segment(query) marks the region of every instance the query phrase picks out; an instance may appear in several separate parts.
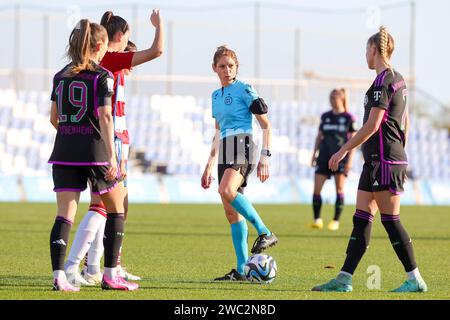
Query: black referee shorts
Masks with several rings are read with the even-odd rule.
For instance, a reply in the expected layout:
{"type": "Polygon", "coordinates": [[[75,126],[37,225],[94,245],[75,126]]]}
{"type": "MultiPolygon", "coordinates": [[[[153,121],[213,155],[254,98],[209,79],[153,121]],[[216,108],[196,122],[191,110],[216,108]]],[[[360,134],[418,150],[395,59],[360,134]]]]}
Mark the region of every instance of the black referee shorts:
{"type": "Polygon", "coordinates": [[[220,142],[218,164],[218,180],[219,186],[225,171],[230,168],[239,172],[244,178],[243,184],[239,187],[238,192],[243,193],[243,189],[247,186],[247,179],[256,166],[255,161],[257,158],[256,154],[257,154],[256,146],[250,134],[240,134],[231,136],[223,138],[220,142]]]}

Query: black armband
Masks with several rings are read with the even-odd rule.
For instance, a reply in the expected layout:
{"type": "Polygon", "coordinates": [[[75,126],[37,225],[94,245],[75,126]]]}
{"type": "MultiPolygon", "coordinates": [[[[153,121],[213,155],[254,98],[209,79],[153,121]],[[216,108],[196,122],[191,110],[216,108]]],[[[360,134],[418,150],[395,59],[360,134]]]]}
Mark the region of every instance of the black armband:
{"type": "Polygon", "coordinates": [[[267,105],[262,98],[256,98],[252,103],[250,107],[250,111],[254,114],[260,115],[265,114],[268,112],[268,107],[267,105]]]}

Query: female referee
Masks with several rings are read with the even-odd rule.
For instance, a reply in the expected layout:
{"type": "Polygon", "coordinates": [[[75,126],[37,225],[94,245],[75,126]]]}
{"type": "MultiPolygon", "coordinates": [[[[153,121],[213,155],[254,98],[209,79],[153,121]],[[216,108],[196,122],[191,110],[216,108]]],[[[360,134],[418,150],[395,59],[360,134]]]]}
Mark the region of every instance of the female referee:
{"type": "MultiPolygon", "coordinates": [[[[105,12],[101,19],[101,24],[107,31],[109,40],[108,51],[101,61],[101,66],[113,73],[114,77],[113,113],[116,148],[120,159],[124,159],[120,163],[120,168],[122,175],[126,176],[126,163],[128,158],[129,144],[129,138],[125,116],[125,99],[124,95],[125,87],[125,72],[133,67],[152,60],[162,55],[164,44],[164,33],[163,22],[158,9],[154,9],[149,19],[155,28],[153,44],[147,49],[139,51],[124,51],[129,43],[130,27],[127,21],[121,17],[115,15],[110,11],[105,12]]],[[[68,276],[74,283],[88,285],[96,284],[102,278],[99,264],[102,253],[101,241],[94,241],[94,239],[101,239],[101,234],[103,230],[105,221],[104,214],[104,205],[98,196],[91,192],[91,201],[88,213],[80,223],[65,269],[68,276]],[[78,269],[81,261],[89,249],[87,270],[83,272],[84,280],[80,275],[78,269]]],[[[141,279],[125,271],[119,264],[118,272],[124,279],[133,281],[141,279]]],[[[128,194],[125,180],[124,197],[125,219],[128,212],[128,194]]],[[[120,248],[119,263],[122,250],[120,248]]]]}
{"type": "Polygon", "coordinates": [[[265,225],[255,209],[249,201],[243,194],[243,190],[247,183],[247,179],[254,168],[256,157],[254,153],[256,147],[252,138],[252,114],[254,114],[263,131],[263,145],[257,168],[257,175],[262,183],[269,178],[269,164],[271,137],[271,127],[267,114],[268,108],[263,100],[250,85],[236,79],[239,63],[235,52],[225,46],[221,46],[215,51],[212,68],[219,77],[222,87],[214,91],[212,95],[212,115],[215,120],[216,133],[212,145],[210,156],[201,179],[201,184],[204,189],[209,188],[213,179],[211,174],[218,155],[219,159],[218,166],[219,192],[224,208],[226,217],[231,226],[232,239],[237,259],[237,269],[233,269],[222,277],[216,278],[215,281],[245,281],[244,269],[248,256],[248,247],[247,240],[248,232],[246,219],[256,228],[258,235],[251,250],[252,253],[259,253],[277,243],[278,239],[265,225]]]}
{"type": "Polygon", "coordinates": [[[67,55],[72,61],[54,76],[51,98],[52,102],[51,106],[50,121],[57,130],[54,147],[48,163],[52,163],[54,190],[57,194],[57,216],[50,234],[50,252],[54,278],[53,289],[57,291],[78,291],[80,288],[73,287],[67,280],[63,267],[70,229],[75,217],[81,191],[87,189],[87,181],[91,183],[93,192],[99,195],[106,208],[107,216],[104,234],[105,257],[104,262],[105,271],[102,280],[102,289],[127,290],[136,290],[139,285],[123,280],[117,273],[117,260],[124,232],[124,195],[123,184],[119,183],[120,175],[115,154],[113,118],[111,111],[111,97],[113,93],[113,79],[111,73],[99,65],[108,47],[108,37],[104,27],[85,19],[80,21],[70,35],[67,55]]]}
{"type": "Polygon", "coordinates": [[[387,27],[381,26],[378,32],[368,39],[366,50],[366,58],[369,69],[376,70],[377,76],[365,96],[363,127],[336,153],[332,156],[329,162],[330,169],[334,171],[338,170],[339,162],[345,158],[349,151],[362,144],[362,150],[365,161],[360,179],[358,188],[356,210],[353,220],[354,226],[346,252],[347,256],[341,271],[336,278],[322,285],[314,287],[312,291],[334,291],[347,292],[352,291],[352,275],[369,245],[372,223],[377,210],[381,212],[381,220],[394,249],[406,272],[408,279],[399,287],[392,292],[427,292],[427,286],[422,278],[416,263],[411,239],[400,221],[400,197],[406,178],[407,159],[405,149],[407,139],[408,117],[406,103],[407,91],[404,79],[401,74],[392,68],[390,61],[391,56],[394,50],[394,39],[388,32],[387,27]]]}
{"type": "Polygon", "coordinates": [[[354,149],[350,151],[344,160],[340,162],[337,172],[332,172],[328,167],[328,161],[333,154],[338,151],[341,146],[351,138],[356,130],[355,125],[355,118],[348,111],[348,105],[346,89],[334,89],[330,94],[330,102],[332,109],[322,115],[318,134],[315,141],[315,145],[312,160],[312,166],[316,167],[314,182],[313,204],[314,220],[312,227],[316,229],[323,229],[323,222],[321,218],[321,209],[322,203],[321,192],[325,181],[334,175],[336,190],[335,212],[333,220],[328,225],[328,229],[334,231],[339,229],[339,221],[344,205],[344,188],[345,180],[351,168],[354,153],[354,149]]]}

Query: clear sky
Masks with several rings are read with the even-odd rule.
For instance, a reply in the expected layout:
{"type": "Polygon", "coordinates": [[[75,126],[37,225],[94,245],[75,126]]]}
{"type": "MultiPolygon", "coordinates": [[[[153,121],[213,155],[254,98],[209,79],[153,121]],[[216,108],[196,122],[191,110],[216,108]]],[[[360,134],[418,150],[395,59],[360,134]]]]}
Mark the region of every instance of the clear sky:
{"type": "MultiPolygon", "coordinates": [[[[0,1],[0,16],[5,26],[5,43],[13,43],[14,22],[12,11],[4,9],[15,3],[22,3],[27,18],[21,26],[21,42],[20,65],[25,68],[41,68],[44,60],[42,45],[43,34],[42,13],[49,12],[51,16],[50,25],[51,51],[49,57],[50,68],[58,68],[64,63],[63,56],[69,33],[70,15],[66,9],[74,6],[80,10],[80,17],[87,17],[97,22],[105,10],[110,9],[127,19],[132,24],[132,39],[142,48],[150,44],[153,37],[153,30],[148,20],[150,7],[160,7],[166,23],[173,21],[173,74],[212,76],[210,65],[213,52],[218,45],[227,44],[237,50],[241,64],[241,75],[254,77],[253,1],[193,1],[171,0],[146,1],[92,0],[71,1],[65,0],[39,2],[31,0],[15,1],[0,1]],[[139,25],[134,24],[131,3],[139,3],[139,25]],[[50,9],[43,11],[41,5],[50,9]]],[[[294,56],[294,28],[301,29],[301,53],[300,63],[302,71],[314,71],[324,75],[371,78],[374,73],[366,69],[364,54],[366,39],[377,30],[375,26],[381,23],[388,26],[397,42],[393,60],[394,66],[407,77],[409,71],[410,11],[408,1],[364,0],[318,0],[262,1],[261,18],[262,31],[260,56],[261,62],[260,75],[265,78],[293,78],[294,56]],[[325,13],[307,13],[296,9],[300,6],[333,10],[325,13]],[[400,3],[398,8],[384,9],[378,13],[369,8],[384,7],[400,3]],[[345,13],[341,10],[363,8],[361,12],[345,13]]],[[[450,104],[450,62],[450,22],[448,16],[450,12],[450,0],[416,0],[416,74],[418,86],[445,103],[450,104]]],[[[163,58],[140,70],[138,74],[166,74],[168,54],[167,50],[163,58]]],[[[13,64],[13,45],[1,50],[0,68],[10,68],[13,64]]]]}

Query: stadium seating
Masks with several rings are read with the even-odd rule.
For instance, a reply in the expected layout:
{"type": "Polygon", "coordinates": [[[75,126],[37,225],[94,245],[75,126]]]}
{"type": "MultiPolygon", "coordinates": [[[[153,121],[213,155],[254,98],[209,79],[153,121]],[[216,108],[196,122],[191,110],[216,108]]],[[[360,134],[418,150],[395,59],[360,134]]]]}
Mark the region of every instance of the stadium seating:
{"type": "MultiPolygon", "coordinates": [[[[214,131],[214,121],[211,116],[210,100],[188,96],[174,96],[155,95],[151,96],[134,96],[130,98],[127,107],[128,127],[132,143],[132,157],[130,161],[129,174],[138,175],[148,172],[159,172],[172,175],[195,176],[200,175],[207,159],[214,131]]],[[[49,176],[52,168],[46,163],[52,149],[55,132],[49,121],[50,102],[48,92],[15,92],[11,90],[0,90],[0,173],[33,176],[49,176]]],[[[328,102],[308,104],[304,102],[289,101],[283,102],[271,102],[269,116],[272,123],[274,136],[273,141],[272,176],[285,177],[295,175],[301,178],[312,178],[314,171],[309,164],[321,114],[329,109],[328,102]]],[[[407,151],[413,178],[437,179],[450,180],[450,142],[448,130],[435,128],[429,118],[412,118],[410,136],[407,147],[407,151]]],[[[355,176],[359,174],[362,163],[361,153],[357,151],[351,175],[355,176]]],[[[363,109],[353,104],[349,109],[355,114],[361,126],[363,109]]],[[[256,141],[260,142],[261,136],[258,124],[254,123],[256,141]]]]}

